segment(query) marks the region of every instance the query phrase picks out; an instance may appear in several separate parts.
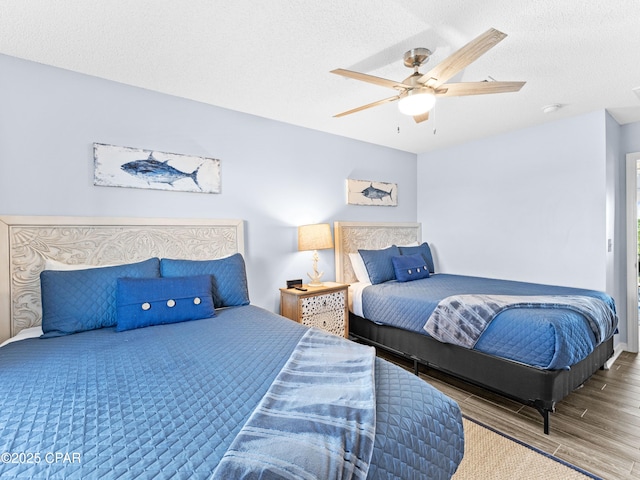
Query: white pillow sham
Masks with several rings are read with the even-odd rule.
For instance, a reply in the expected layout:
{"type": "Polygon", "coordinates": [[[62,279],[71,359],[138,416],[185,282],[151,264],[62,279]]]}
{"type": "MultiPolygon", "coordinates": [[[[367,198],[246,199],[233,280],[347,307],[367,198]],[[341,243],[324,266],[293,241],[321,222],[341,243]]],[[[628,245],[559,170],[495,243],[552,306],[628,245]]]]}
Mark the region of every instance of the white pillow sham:
{"type": "Polygon", "coordinates": [[[115,266],[115,264],[103,265],[76,264],[69,264],[52,259],[48,258],[45,261],[45,270],[68,271],[81,270],[85,269],[115,266]]]}
{"type": "Polygon", "coordinates": [[[367,269],[361,256],[359,253],[350,253],[349,256],[351,263],[352,268],[355,274],[358,281],[361,282],[371,283],[370,280],[367,269]]]}
{"type": "Polygon", "coordinates": [[[413,247],[418,246],[421,244],[417,241],[407,244],[403,245],[396,245],[399,247],[413,247]]]}
{"type": "Polygon", "coordinates": [[[17,335],[8,339],[1,344],[0,343],[0,348],[10,343],[30,338],[36,338],[40,337],[43,333],[41,325],[36,327],[32,327],[21,330],[17,335]]]}

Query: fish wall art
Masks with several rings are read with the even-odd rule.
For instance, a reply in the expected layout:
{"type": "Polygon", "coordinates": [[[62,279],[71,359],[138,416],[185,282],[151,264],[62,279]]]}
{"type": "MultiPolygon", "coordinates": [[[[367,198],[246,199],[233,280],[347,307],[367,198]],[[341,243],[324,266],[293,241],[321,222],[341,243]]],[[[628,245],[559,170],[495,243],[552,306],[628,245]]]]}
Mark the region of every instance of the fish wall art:
{"type": "Polygon", "coordinates": [[[354,205],[379,206],[397,206],[397,184],[393,183],[371,181],[367,180],[363,180],[347,179],[347,203],[354,205]]]}
{"type": "Polygon", "coordinates": [[[94,185],[193,192],[206,193],[221,193],[220,165],[219,159],[163,152],[152,150],[109,145],[94,142],[94,185]]]}

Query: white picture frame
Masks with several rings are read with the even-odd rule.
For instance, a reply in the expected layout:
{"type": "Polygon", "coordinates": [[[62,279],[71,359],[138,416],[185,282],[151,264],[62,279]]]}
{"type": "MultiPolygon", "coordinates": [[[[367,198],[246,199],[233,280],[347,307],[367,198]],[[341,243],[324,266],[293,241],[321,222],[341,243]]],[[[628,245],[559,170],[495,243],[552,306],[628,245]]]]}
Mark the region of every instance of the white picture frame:
{"type": "Polygon", "coordinates": [[[347,179],[347,203],[351,205],[376,206],[397,206],[398,197],[397,195],[398,191],[397,184],[393,183],[365,180],[347,179]]]}
{"type": "Polygon", "coordinates": [[[103,186],[150,189],[204,193],[221,193],[220,159],[156,151],[152,150],[111,145],[99,143],[93,143],[94,157],[94,185],[103,186]]]}

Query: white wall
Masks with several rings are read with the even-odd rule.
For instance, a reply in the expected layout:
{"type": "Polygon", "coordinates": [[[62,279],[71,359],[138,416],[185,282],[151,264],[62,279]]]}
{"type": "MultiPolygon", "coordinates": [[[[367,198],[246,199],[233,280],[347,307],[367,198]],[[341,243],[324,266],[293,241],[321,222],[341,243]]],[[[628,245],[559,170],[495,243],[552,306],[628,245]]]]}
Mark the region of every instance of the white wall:
{"type": "MultiPolygon", "coordinates": [[[[630,124],[627,124],[620,127],[620,155],[624,158],[620,161],[626,161],[626,154],[640,152],[640,122],[630,124]]],[[[621,330],[623,330],[625,341],[628,341],[629,345],[634,343],[627,340],[627,325],[625,324],[621,330]]],[[[634,270],[637,266],[625,263],[624,270],[630,268],[634,270]]],[[[622,184],[624,188],[620,188],[620,191],[626,195],[626,185],[622,184]]]]}
{"type": "MultiPolygon", "coordinates": [[[[237,218],[244,218],[247,236],[246,255],[251,301],[275,312],[279,307],[279,289],[287,278],[305,277],[311,266],[311,253],[296,251],[296,225],[341,220],[416,221],[416,155],[244,114],[9,57],[0,56],[0,215],[48,215],[237,218]],[[93,186],[93,142],[221,158],[222,193],[217,195],[93,186]],[[396,182],[399,190],[399,207],[346,206],[345,182],[347,178],[396,182]]],[[[320,263],[327,280],[335,278],[333,250],[320,251],[320,263]]]]}
{"type": "Polygon", "coordinates": [[[606,289],[606,244],[607,232],[606,213],[605,112],[597,112],[525,129],[418,156],[418,220],[423,223],[423,237],[432,242],[437,258],[437,267],[440,271],[600,289],[606,289]]]}
{"type": "Polygon", "coordinates": [[[640,122],[633,123],[621,126],[621,148],[622,152],[627,153],[640,152],[640,122]]]}
{"type": "Polygon", "coordinates": [[[607,243],[607,261],[606,290],[616,298],[616,306],[619,319],[619,334],[617,338],[627,342],[627,292],[626,277],[627,273],[626,260],[626,154],[621,151],[621,127],[608,113],[605,118],[606,124],[606,199],[607,243]]]}

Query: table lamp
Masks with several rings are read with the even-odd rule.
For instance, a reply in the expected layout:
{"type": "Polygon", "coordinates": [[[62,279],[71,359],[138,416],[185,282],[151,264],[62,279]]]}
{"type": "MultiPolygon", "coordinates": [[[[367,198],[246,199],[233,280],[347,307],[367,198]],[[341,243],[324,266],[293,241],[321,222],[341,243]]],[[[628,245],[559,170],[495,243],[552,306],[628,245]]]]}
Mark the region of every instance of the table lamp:
{"type": "Polygon", "coordinates": [[[298,251],[308,251],[313,250],[313,274],[307,274],[311,280],[308,286],[322,286],[321,278],[324,272],[318,272],[318,255],[317,250],[322,249],[328,249],[333,248],[333,242],[329,223],[324,224],[317,224],[303,225],[298,227],[298,251]]]}

